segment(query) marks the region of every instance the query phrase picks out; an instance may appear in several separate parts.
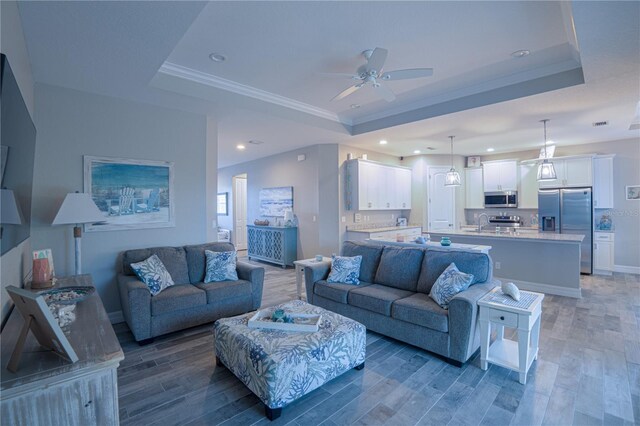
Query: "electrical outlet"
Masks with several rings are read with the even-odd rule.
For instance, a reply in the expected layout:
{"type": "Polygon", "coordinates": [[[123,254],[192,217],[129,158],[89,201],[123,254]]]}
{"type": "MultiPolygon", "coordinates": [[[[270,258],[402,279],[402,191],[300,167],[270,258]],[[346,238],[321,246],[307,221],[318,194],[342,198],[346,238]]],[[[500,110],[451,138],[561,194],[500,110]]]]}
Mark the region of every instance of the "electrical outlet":
{"type": "Polygon", "coordinates": [[[344,216],[341,217],[341,222],[344,223],[346,222],[346,217],[344,216]]]}
{"type": "Polygon", "coordinates": [[[395,215],[393,214],[391,214],[391,220],[394,220],[395,219],[395,215]]]}
{"type": "Polygon", "coordinates": [[[474,213],[473,216],[474,220],[477,220],[479,215],[477,214],[479,213],[474,213]]]}
{"type": "Polygon", "coordinates": [[[312,217],[312,221],[315,222],[316,222],[316,215],[313,215],[312,217]]]}
{"type": "Polygon", "coordinates": [[[501,268],[501,262],[495,262],[494,265],[496,270],[502,269],[501,268]]]}
{"type": "Polygon", "coordinates": [[[359,213],[355,213],[354,216],[354,222],[356,223],[360,223],[362,219],[361,214],[359,213]]]}

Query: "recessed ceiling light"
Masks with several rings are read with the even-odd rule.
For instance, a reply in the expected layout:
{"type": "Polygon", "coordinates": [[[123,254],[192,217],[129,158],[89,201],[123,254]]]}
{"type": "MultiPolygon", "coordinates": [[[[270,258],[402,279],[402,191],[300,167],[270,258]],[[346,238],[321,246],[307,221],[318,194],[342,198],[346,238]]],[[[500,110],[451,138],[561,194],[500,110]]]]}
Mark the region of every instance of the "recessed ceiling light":
{"type": "Polygon", "coordinates": [[[415,154],[419,154],[422,152],[419,150],[414,150],[413,153],[415,154]]]}
{"type": "Polygon", "coordinates": [[[245,150],[246,146],[243,144],[239,144],[235,147],[239,150],[245,150]]]}
{"type": "Polygon", "coordinates": [[[379,143],[381,145],[386,145],[388,142],[385,140],[380,140],[379,143]]]}
{"type": "Polygon", "coordinates": [[[488,147],[487,152],[493,152],[496,150],[493,148],[489,148],[488,147]]]}
{"type": "Polygon", "coordinates": [[[215,62],[223,62],[227,59],[226,56],[216,52],[214,52],[209,55],[209,57],[210,59],[215,62]]]}
{"type": "Polygon", "coordinates": [[[511,55],[512,57],[517,58],[521,58],[526,56],[530,54],[530,51],[528,50],[517,50],[519,51],[512,52],[511,55]]]}
{"type": "Polygon", "coordinates": [[[350,107],[351,109],[355,109],[360,108],[361,105],[359,104],[351,104],[350,107]]]}

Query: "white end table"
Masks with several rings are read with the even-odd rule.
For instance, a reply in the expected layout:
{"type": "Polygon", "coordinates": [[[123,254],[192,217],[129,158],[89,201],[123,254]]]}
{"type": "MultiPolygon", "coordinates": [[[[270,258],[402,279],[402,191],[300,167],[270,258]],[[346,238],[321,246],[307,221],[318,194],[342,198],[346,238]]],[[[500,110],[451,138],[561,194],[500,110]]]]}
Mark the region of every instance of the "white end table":
{"type": "MultiPolygon", "coordinates": [[[[296,273],[296,287],[298,299],[302,301],[302,283],[304,275],[304,271],[306,266],[312,266],[321,262],[314,259],[316,258],[310,258],[312,259],[297,260],[293,262],[296,273]]],[[[322,262],[331,261],[331,258],[325,257],[324,256],[322,262]]]]}
{"type": "Polygon", "coordinates": [[[524,291],[520,291],[521,296],[519,303],[503,294],[500,287],[496,287],[478,301],[480,312],[479,316],[481,339],[481,369],[487,370],[489,362],[519,372],[519,383],[526,384],[527,373],[534,360],[537,359],[539,342],[540,320],[544,294],[524,291]],[[517,328],[518,342],[504,339],[504,327],[517,328]],[[497,328],[497,339],[490,345],[491,324],[495,324],[497,328]]]}

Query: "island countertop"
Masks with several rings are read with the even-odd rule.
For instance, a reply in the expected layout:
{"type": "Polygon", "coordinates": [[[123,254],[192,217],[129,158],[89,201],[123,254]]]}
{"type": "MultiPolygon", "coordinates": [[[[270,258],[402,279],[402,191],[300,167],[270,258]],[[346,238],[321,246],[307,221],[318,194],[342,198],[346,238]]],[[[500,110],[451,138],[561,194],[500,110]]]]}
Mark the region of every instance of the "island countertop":
{"type": "MultiPolygon", "coordinates": [[[[475,229],[471,230],[437,231],[432,231],[428,233],[432,235],[452,236],[476,237],[481,238],[512,239],[547,242],[554,241],[552,242],[580,243],[584,240],[585,236],[580,234],[562,234],[547,232],[541,232],[528,229],[517,231],[514,233],[500,233],[488,231],[477,232],[475,229]]],[[[425,231],[423,234],[427,234],[425,231]]]]}
{"type": "Polygon", "coordinates": [[[395,231],[399,231],[413,229],[420,229],[422,226],[413,226],[410,225],[406,226],[396,226],[376,228],[354,229],[347,229],[348,232],[371,233],[382,232],[395,231]]]}

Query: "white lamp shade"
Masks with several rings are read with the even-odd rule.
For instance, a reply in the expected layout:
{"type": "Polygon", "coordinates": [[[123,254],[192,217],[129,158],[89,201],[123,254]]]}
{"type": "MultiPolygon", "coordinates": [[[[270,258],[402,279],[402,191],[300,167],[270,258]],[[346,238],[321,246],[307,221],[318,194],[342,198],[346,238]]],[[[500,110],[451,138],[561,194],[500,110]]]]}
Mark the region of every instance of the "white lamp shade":
{"type": "Polygon", "coordinates": [[[545,159],[539,166],[537,176],[537,181],[550,181],[558,179],[556,173],[553,163],[545,159]]]}
{"type": "Polygon", "coordinates": [[[286,210],[284,213],[284,220],[287,221],[293,221],[294,217],[293,212],[292,210],[286,210]]]}
{"type": "Polygon", "coordinates": [[[460,186],[461,184],[461,178],[459,173],[453,168],[448,172],[447,173],[445,179],[445,186],[460,186]]]}
{"type": "Polygon", "coordinates": [[[5,189],[1,189],[0,204],[0,223],[5,224],[14,224],[18,225],[22,224],[22,215],[14,193],[12,190],[5,189]]]}
{"type": "Polygon", "coordinates": [[[75,224],[100,222],[105,220],[105,215],[101,213],[89,194],[85,193],[69,193],[66,196],[57,214],[51,225],[75,224]]]}

